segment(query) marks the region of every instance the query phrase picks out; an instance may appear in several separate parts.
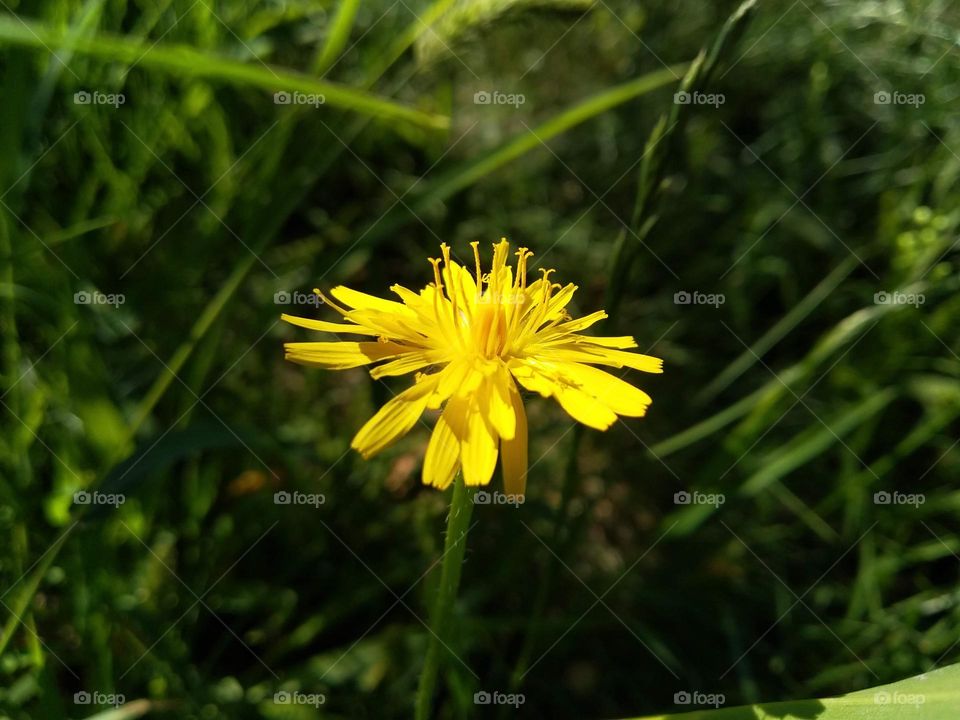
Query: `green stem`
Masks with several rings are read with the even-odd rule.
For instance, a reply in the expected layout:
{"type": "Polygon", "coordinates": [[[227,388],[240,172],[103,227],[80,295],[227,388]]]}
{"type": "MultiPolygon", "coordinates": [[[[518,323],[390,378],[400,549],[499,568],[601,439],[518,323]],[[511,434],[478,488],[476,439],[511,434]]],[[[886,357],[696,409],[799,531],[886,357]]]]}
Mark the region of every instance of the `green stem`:
{"type": "Polygon", "coordinates": [[[446,636],[459,584],[466,545],[466,538],[473,507],[473,492],[459,476],[454,482],[454,490],[447,522],[447,528],[439,588],[431,610],[430,626],[432,631],[425,661],[417,690],[415,714],[416,720],[428,720],[443,655],[447,650],[441,642],[446,636]]]}
{"type": "Polygon", "coordinates": [[[23,588],[8,608],[10,616],[0,632],[0,656],[4,653],[20,622],[29,619],[22,616],[27,612],[31,602],[40,584],[71,532],[72,526],[60,536],[31,571],[23,588]]]}

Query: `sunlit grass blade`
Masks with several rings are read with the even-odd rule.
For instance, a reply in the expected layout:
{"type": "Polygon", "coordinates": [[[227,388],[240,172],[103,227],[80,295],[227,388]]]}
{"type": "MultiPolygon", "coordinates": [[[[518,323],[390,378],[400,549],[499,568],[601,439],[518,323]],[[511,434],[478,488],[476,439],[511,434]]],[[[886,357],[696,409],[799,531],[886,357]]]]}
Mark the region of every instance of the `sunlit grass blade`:
{"type": "Polygon", "coordinates": [[[450,50],[467,33],[478,33],[493,28],[495,24],[508,20],[507,14],[518,15],[525,12],[582,13],[598,8],[595,0],[474,0],[470,2],[458,3],[437,22],[435,31],[429,34],[422,35],[416,46],[417,58],[420,63],[427,64],[445,56],[449,56],[450,50]]]}
{"type": "Polygon", "coordinates": [[[315,60],[311,69],[312,73],[318,76],[323,76],[336,61],[346,46],[360,5],[360,0],[341,0],[329,30],[327,38],[315,60]]]}
{"type": "Polygon", "coordinates": [[[415,19],[379,57],[373,63],[366,76],[370,85],[385,74],[390,67],[428,30],[432,32],[435,24],[454,4],[456,0],[437,0],[423,11],[419,13],[415,19]]]}
{"type": "Polygon", "coordinates": [[[955,720],[960,702],[960,665],[953,665],[890,684],[863,690],[839,697],[756,704],[748,706],[698,710],[691,712],[643,717],[636,720],[782,720],[786,718],[815,718],[819,720],[903,720],[910,717],[916,720],[955,720]]]}

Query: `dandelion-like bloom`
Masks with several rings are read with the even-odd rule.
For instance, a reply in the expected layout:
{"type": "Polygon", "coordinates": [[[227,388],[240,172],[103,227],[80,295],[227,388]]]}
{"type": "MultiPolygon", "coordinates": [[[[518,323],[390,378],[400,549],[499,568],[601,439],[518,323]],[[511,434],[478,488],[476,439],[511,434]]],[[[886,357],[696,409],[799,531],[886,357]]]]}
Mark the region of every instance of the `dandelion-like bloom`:
{"type": "Polygon", "coordinates": [[[599,365],[662,373],[661,359],[627,351],[638,346],[632,337],[595,337],[578,334],[608,316],[602,310],[574,320],[565,309],[578,286],[551,283],[549,270],[541,270],[542,277],[528,284],[527,261],[534,253],[520,247],[515,271],[508,263],[509,242],[494,243],[491,273],[482,274],[477,241],[473,243],[475,275],[451,259],[448,245],[441,245],[443,259],[431,259],[435,281],[417,293],[396,284],[390,288],[402,302],[379,298],[341,286],[330,291],[333,301],[316,289],[317,294],[348,322],[336,323],[283,315],[285,321],[307,329],[377,338],[358,342],[298,342],[285,344],[286,358],[299,364],[341,370],[386,361],[369,372],[374,379],[417,372],[414,385],[392,398],[360,429],[351,445],[367,459],[405,435],[428,409],[443,409],[428,444],[423,467],[423,483],[442,489],[448,486],[461,467],[466,485],[488,485],[500,454],[506,493],[524,494],[528,461],[526,413],[517,385],[546,397],[554,397],[572,418],[591,427],[605,431],[619,416],[642,417],[651,402],[649,395],[614,375],[592,366],[599,365]]]}

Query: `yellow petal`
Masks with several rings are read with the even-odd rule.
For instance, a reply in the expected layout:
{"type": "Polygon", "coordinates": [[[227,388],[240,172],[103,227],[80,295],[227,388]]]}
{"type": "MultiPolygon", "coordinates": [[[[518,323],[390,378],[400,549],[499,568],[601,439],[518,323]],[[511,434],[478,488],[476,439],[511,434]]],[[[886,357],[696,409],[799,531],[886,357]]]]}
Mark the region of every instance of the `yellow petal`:
{"type": "Polygon", "coordinates": [[[497,441],[493,429],[474,400],[467,415],[465,436],[461,439],[461,458],[464,481],[469,486],[485,485],[489,483],[496,465],[498,453],[497,441]]]}
{"type": "Polygon", "coordinates": [[[371,335],[376,335],[377,332],[353,323],[336,323],[317,320],[282,314],[280,319],[293,325],[313,330],[336,333],[341,333],[371,335]]]}
{"type": "Polygon", "coordinates": [[[440,362],[441,356],[435,352],[415,351],[407,353],[392,361],[374,368],[370,372],[371,377],[378,379],[382,377],[403,375],[440,362]]]}
{"type": "Polygon", "coordinates": [[[568,284],[556,292],[549,300],[547,306],[547,311],[544,320],[549,321],[554,319],[560,316],[561,312],[569,303],[579,286],[572,284],[568,284]]]}
{"type": "Polygon", "coordinates": [[[456,323],[453,314],[453,305],[444,292],[439,292],[431,285],[421,290],[422,304],[414,315],[428,328],[426,332],[434,343],[441,346],[450,347],[458,344],[457,337],[460,333],[459,319],[456,323]]]}
{"type": "Polygon", "coordinates": [[[449,363],[444,370],[440,379],[438,386],[437,393],[444,399],[448,398],[464,385],[468,376],[472,370],[472,361],[461,359],[457,359],[449,363]]]}
{"type": "Polygon", "coordinates": [[[531,332],[535,332],[545,324],[560,319],[566,306],[578,288],[573,283],[563,287],[549,298],[545,306],[543,302],[544,280],[542,279],[527,288],[527,297],[530,302],[526,304],[518,332],[521,335],[531,332]],[[540,291],[533,295],[531,291],[535,286],[540,291]]]}
{"type": "Polygon", "coordinates": [[[609,408],[601,402],[582,391],[575,388],[558,385],[554,395],[563,409],[577,421],[599,430],[606,430],[616,421],[617,415],[609,408]]]}
{"type": "Polygon", "coordinates": [[[463,398],[451,398],[437,422],[430,439],[425,455],[422,478],[424,483],[442,489],[448,487],[460,465],[460,442],[465,433],[466,414],[470,404],[463,398]]]}
{"type": "Polygon", "coordinates": [[[602,370],[587,365],[571,363],[558,366],[558,373],[573,382],[577,387],[598,400],[619,415],[634,417],[643,417],[652,400],[648,394],[619,378],[602,370]]]}
{"type": "Polygon", "coordinates": [[[385,404],[360,430],[350,445],[367,459],[387,447],[408,432],[421,416],[426,406],[427,401],[435,386],[435,381],[427,378],[397,395],[385,404]]]}
{"type": "Polygon", "coordinates": [[[611,348],[626,349],[637,348],[636,340],[630,336],[609,336],[605,337],[583,336],[577,336],[572,339],[577,343],[611,348]]]}
{"type": "MultiPolygon", "coordinates": [[[[646,355],[601,347],[591,347],[584,345],[566,344],[563,345],[542,346],[542,354],[546,359],[561,362],[573,362],[604,365],[616,367],[627,367],[650,373],[663,373],[663,363],[662,359],[646,355]]],[[[537,349],[532,348],[528,351],[532,354],[537,354],[537,349]]]]}
{"type": "Polygon", "coordinates": [[[411,328],[425,336],[428,340],[436,335],[436,321],[432,294],[428,295],[427,290],[432,288],[425,289],[419,293],[414,292],[402,286],[395,284],[390,289],[402,299],[405,306],[409,308],[415,319],[403,318],[403,323],[410,323],[411,328]]]}
{"type": "Polygon", "coordinates": [[[532,392],[536,392],[544,397],[551,397],[555,389],[554,384],[548,377],[534,369],[533,361],[525,361],[517,359],[512,359],[508,364],[509,369],[514,378],[526,389],[532,392]]]}
{"type": "Polygon", "coordinates": [[[330,293],[333,297],[342,303],[356,310],[376,310],[381,312],[397,314],[401,316],[413,316],[412,311],[403,304],[371,295],[342,286],[338,286],[332,289],[330,293]]]}
{"type": "Polygon", "coordinates": [[[516,419],[516,426],[514,435],[512,439],[501,439],[501,458],[505,493],[524,496],[525,492],[528,464],[528,454],[527,421],[522,399],[515,385],[511,382],[509,397],[516,419]]]}
{"type": "Polygon", "coordinates": [[[487,378],[482,387],[481,406],[489,418],[490,422],[501,439],[512,439],[516,430],[516,417],[510,397],[510,389],[515,387],[509,372],[498,362],[495,372],[487,378]]]}
{"type": "Polygon", "coordinates": [[[422,345],[426,343],[425,335],[429,335],[430,331],[421,318],[415,315],[407,316],[376,310],[352,310],[347,312],[345,318],[362,326],[369,328],[379,335],[392,338],[403,339],[415,345],[422,345]]]}
{"type": "Polygon", "coordinates": [[[404,303],[409,306],[419,305],[422,297],[417,293],[399,284],[395,284],[390,287],[390,290],[399,296],[404,303]]]}
{"type": "Polygon", "coordinates": [[[538,300],[542,296],[544,280],[541,278],[527,284],[525,291],[526,300],[525,305],[529,306],[538,300]]]}
{"type": "Polygon", "coordinates": [[[576,420],[591,427],[604,431],[617,420],[617,416],[610,408],[587,393],[577,388],[572,379],[565,379],[559,371],[560,364],[529,360],[524,361],[514,360],[509,365],[510,371],[520,384],[529,390],[537,392],[544,396],[554,396],[563,409],[576,420]]]}
{"type": "Polygon", "coordinates": [[[466,300],[472,306],[478,301],[478,296],[476,284],[472,274],[463,267],[454,261],[451,261],[449,266],[445,266],[443,272],[443,280],[447,285],[449,296],[456,290],[458,305],[462,305],[462,301],[466,300]]]}
{"type": "Polygon", "coordinates": [[[290,361],[305,365],[322,367],[330,369],[346,369],[369,364],[376,361],[401,355],[410,351],[407,347],[391,342],[297,342],[284,344],[285,358],[290,361]]]}
{"type": "Polygon", "coordinates": [[[606,311],[600,310],[580,318],[558,324],[553,330],[560,332],[570,333],[577,332],[590,327],[599,321],[608,318],[606,311]]]}

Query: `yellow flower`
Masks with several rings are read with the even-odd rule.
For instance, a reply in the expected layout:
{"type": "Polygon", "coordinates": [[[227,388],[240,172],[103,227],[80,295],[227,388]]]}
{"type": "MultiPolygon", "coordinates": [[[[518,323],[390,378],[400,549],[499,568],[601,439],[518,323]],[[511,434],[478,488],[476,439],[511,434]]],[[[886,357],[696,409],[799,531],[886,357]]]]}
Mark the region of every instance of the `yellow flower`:
{"type": "Polygon", "coordinates": [[[442,489],[448,486],[461,467],[466,485],[488,485],[500,454],[506,493],[524,494],[527,469],[527,421],[518,386],[555,399],[575,420],[602,431],[611,426],[619,416],[642,417],[652,400],[646,393],[593,365],[625,367],[653,373],[663,372],[661,359],[626,351],[637,346],[632,337],[591,337],[579,333],[607,316],[604,310],[573,320],[565,309],[578,287],[551,283],[548,271],[541,270],[542,278],[528,283],[527,260],[534,254],[523,247],[517,253],[516,273],[508,263],[509,243],[505,239],[493,246],[492,272],[482,275],[477,241],[472,243],[476,267],[475,275],[454,261],[446,244],[441,245],[443,259],[431,259],[435,281],[417,293],[396,284],[390,288],[402,302],[379,298],[341,286],[329,292],[335,302],[316,289],[316,293],[348,322],[335,323],[283,315],[285,321],[307,329],[377,338],[358,342],[300,342],[284,344],[288,361],[331,369],[347,369],[387,360],[369,372],[374,379],[418,371],[414,385],[390,400],[361,428],[351,445],[368,459],[407,433],[426,410],[443,408],[429,441],[423,467],[423,483],[442,489]]]}

